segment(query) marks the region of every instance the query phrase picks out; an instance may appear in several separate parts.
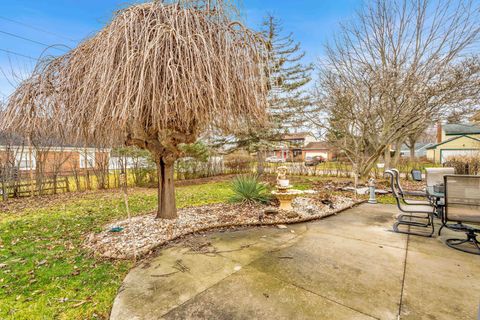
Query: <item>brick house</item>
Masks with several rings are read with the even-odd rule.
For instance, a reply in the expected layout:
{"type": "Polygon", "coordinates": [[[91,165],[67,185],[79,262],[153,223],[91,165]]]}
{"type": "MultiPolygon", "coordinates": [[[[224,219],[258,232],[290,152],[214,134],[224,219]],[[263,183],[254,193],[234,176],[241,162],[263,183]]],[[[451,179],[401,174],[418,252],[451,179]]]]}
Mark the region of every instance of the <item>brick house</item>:
{"type": "Polygon", "coordinates": [[[40,142],[34,145],[29,145],[25,139],[17,135],[8,135],[0,132],[0,170],[7,167],[15,169],[21,175],[32,172],[42,171],[47,175],[51,173],[60,174],[65,174],[77,170],[87,171],[98,169],[108,169],[108,163],[110,156],[110,149],[103,149],[92,146],[83,147],[78,145],[65,143],[61,144],[52,140],[40,142]]]}
{"type": "Polygon", "coordinates": [[[309,157],[313,157],[320,156],[326,160],[330,161],[335,159],[336,157],[336,149],[329,144],[329,143],[322,141],[315,141],[307,144],[302,150],[303,154],[303,158],[304,160],[309,157]]]}
{"type": "Polygon", "coordinates": [[[315,137],[309,133],[305,132],[299,133],[287,133],[283,135],[280,140],[274,148],[268,154],[268,156],[274,156],[282,158],[286,160],[303,160],[303,148],[308,144],[315,141],[315,137]]]}

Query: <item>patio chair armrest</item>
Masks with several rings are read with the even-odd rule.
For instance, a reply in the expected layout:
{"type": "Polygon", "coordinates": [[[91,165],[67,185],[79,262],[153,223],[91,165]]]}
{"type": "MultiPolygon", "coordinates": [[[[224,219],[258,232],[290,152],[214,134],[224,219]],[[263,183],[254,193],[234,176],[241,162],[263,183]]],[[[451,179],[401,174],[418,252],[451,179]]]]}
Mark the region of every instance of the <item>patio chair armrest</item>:
{"type": "Polygon", "coordinates": [[[404,195],[411,196],[426,197],[427,195],[428,194],[424,191],[403,191],[404,195]]]}

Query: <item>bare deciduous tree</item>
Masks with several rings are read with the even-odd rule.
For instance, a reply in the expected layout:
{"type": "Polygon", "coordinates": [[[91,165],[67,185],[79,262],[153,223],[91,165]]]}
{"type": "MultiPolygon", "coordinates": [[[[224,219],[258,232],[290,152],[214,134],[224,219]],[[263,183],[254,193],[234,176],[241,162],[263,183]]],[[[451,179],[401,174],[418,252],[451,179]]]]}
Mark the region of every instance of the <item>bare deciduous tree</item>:
{"type": "Polygon", "coordinates": [[[18,131],[41,130],[46,128],[44,119],[48,119],[48,130],[86,142],[111,146],[123,143],[150,150],[156,162],[159,176],[158,201],[158,218],[176,218],[176,211],[174,189],[174,161],[182,155],[178,145],[195,142],[199,134],[211,126],[228,131],[253,124],[266,122],[266,85],[264,44],[260,37],[229,17],[220,0],[214,6],[213,1],[183,1],[173,4],[156,1],[151,3],[139,4],[117,12],[115,17],[104,29],[65,55],[38,65],[32,77],[25,81],[10,98],[5,116],[0,127],[18,131]]]}
{"type": "Polygon", "coordinates": [[[328,136],[333,143],[338,146],[353,163],[357,177],[365,178],[380,157],[390,152],[390,145],[406,139],[429,119],[435,119],[443,113],[460,106],[470,106],[478,103],[480,70],[478,58],[473,55],[480,36],[480,23],[479,8],[471,1],[455,1],[441,0],[433,2],[426,0],[375,0],[364,9],[352,23],[343,26],[334,43],[326,45],[327,55],[320,65],[320,78],[317,88],[318,114],[325,115],[328,120],[328,136]]]}

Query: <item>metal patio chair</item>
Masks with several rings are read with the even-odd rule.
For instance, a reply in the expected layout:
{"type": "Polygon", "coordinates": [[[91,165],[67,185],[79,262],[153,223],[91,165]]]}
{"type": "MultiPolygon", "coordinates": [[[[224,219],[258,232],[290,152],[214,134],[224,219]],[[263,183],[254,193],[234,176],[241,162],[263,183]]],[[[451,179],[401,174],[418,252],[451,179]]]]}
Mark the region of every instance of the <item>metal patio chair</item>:
{"type": "Polygon", "coordinates": [[[393,226],[393,231],[400,233],[409,234],[427,237],[431,237],[434,233],[434,225],[433,221],[434,217],[435,207],[428,204],[408,204],[403,201],[403,199],[399,193],[396,183],[395,172],[391,170],[386,170],[385,172],[390,178],[392,193],[396,200],[397,206],[401,212],[400,214],[396,216],[396,221],[393,226]],[[430,232],[415,232],[416,229],[424,230],[429,228],[430,232]],[[407,227],[407,230],[401,230],[400,227],[407,227]]]}
{"type": "Polygon", "coordinates": [[[442,178],[446,175],[450,175],[455,174],[455,168],[449,167],[443,167],[441,168],[425,168],[426,176],[426,182],[427,188],[430,187],[434,187],[435,185],[444,184],[444,179],[442,178]]]}
{"type": "Polygon", "coordinates": [[[445,240],[446,244],[454,249],[473,254],[480,255],[480,243],[476,237],[480,232],[480,176],[458,175],[444,175],[445,195],[445,201],[444,216],[442,228],[445,227],[452,230],[466,233],[467,237],[462,239],[451,238],[445,240]]]}
{"type": "Polygon", "coordinates": [[[407,191],[403,189],[400,183],[400,174],[399,170],[395,169],[390,169],[395,175],[395,181],[398,193],[404,202],[409,205],[429,205],[432,203],[427,199],[427,195],[425,191],[407,191]],[[405,196],[411,196],[422,197],[426,198],[425,200],[409,199],[405,198],[405,196]]]}

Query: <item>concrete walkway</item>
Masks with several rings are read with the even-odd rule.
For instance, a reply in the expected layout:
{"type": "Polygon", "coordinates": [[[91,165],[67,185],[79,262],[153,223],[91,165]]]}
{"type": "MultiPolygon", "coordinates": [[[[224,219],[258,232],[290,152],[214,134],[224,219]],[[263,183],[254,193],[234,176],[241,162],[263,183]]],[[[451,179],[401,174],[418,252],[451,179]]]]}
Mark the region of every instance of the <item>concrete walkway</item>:
{"type": "Polygon", "coordinates": [[[290,226],[286,229],[264,228],[199,236],[161,251],[159,256],[143,263],[129,273],[114,303],[111,320],[134,319],[389,319],[477,319],[480,297],[480,257],[453,250],[442,243],[440,238],[426,238],[397,234],[389,231],[396,211],[394,206],[365,204],[332,217],[315,222],[290,226]]]}

